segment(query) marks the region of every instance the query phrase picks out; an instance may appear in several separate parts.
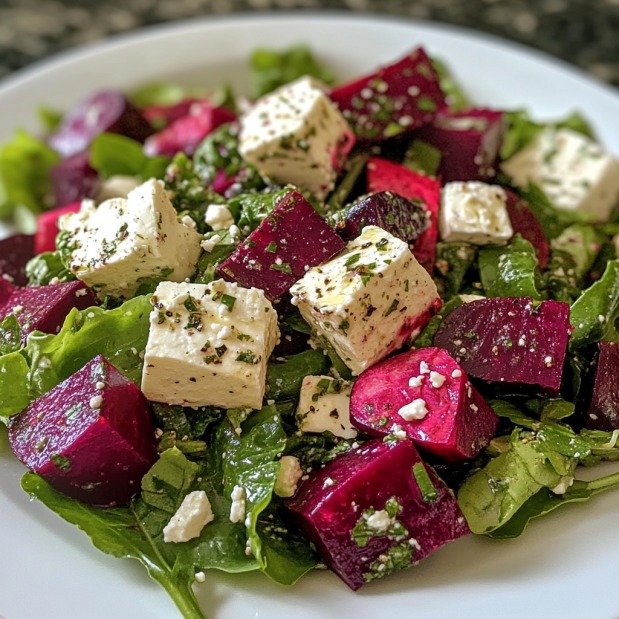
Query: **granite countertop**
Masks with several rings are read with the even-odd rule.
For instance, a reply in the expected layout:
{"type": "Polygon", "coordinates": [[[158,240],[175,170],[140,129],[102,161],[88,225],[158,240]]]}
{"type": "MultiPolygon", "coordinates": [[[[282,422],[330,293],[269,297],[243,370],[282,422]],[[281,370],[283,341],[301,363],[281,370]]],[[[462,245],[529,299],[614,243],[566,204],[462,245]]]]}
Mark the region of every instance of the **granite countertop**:
{"type": "Polygon", "coordinates": [[[619,0],[0,0],[0,78],[24,66],[62,50],[146,25],[204,15],[221,14],[239,11],[289,10],[293,9],[314,10],[326,9],[371,12],[444,22],[495,34],[542,50],[570,62],[615,85],[619,85],[619,0]]]}

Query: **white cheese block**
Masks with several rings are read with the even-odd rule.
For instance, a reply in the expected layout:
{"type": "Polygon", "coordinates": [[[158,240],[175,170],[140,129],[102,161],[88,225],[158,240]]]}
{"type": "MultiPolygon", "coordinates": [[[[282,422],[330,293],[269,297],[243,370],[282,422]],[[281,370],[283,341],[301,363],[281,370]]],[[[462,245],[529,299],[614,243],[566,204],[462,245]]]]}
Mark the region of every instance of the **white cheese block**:
{"type": "Polygon", "coordinates": [[[324,337],[345,363],[356,375],[401,347],[409,337],[416,337],[430,317],[429,310],[431,306],[440,304],[440,299],[435,285],[429,274],[417,261],[410,251],[407,244],[376,226],[366,226],[358,238],[350,242],[339,255],[322,265],[309,269],[303,278],[291,287],[292,300],[319,339],[324,337]]]}
{"type": "Polygon", "coordinates": [[[74,275],[96,291],[100,298],[110,295],[121,299],[133,296],[143,281],[152,278],[164,278],[170,281],[183,281],[194,273],[201,251],[200,243],[203,238],[193,229],[177,221],[177,214],[161,182],[151,179],[129,193],[128,199],[119,198],[108,200],[97,207],[90,201],[85,201],[78,213],[64,215],[59,220],[59,228],[70,233],[70,241],[74,246],[70,259],[70,269],[74,275]]]}
{"type": "Polygon", "coordinates": [[[298,483],[303,475],[299,460],[293,456],[283,456],[280,461],[281,468],[273,490],[278,496],[286,498],[294,496],[298,483]]]}
{"type": "Polygon", "coordinates": [[[446,184],[441,193],[441,204],[439,218],[439,228],[442,240],[446,242],[466,242],[477,245],[484,245],[488,244],[503,245],[513,236],[513,231],[506,206],[507,196],[505,192],[501,187],[476,181],[469,182],[451,182],[446,184]]]}
{"type": "Polygon", "coordinates": [[[276,312],[261,290],[240,288],[237,284],[217,280],[208,285],[164,282],[159,285],[152,299],[154,306],[150,319],[150,331],[145,353],[142,389],[148,400],[176,405],[195,406],[211,405],[228,409],[240,407],[261,408],[265,390],[267,361],[279,338],[276,312]]]}
{"type": "Polygon", "coordinates": [[[556,208],[567,210],[578,210],[593,214],[602,221],[607,221],[613,208],[619,201],[619,162],[592,140],[580,133],[566,128],[557,129],[550,127],[539,133],[532,142],[501,165],[503,172],[511,177],[513,183],[519,187],[525,187],[530,183],[538,185],[556,208]]]}
{"type": "Polygon", "coordinates": [[[350,422],[350,395],[353,385],[347,381],[339,380],[329,376],[308,376],[303,379],[296,417],[301,432],[321,433],[328,431],[336,436],[347,439],[351,439],[357,437],[357,431],[350,422]]]}
{"type": "Polygon", "coordinates": [[[180,506],[163,530],[164,538],[164,542],[169,543],[181,543],[199,537],[202,530],[207,524],[214,520],[214,517],[209,499],[204,491],[194,491],[185,496],[180,506]]]}
{"type": "Polygon", "coordinates": [[[127,198],[130,192],[137,188],[141,184],[140,180],[133,176],[123,175],[112,175],[106,180],[102,182],[96,197],[97,202],[103,202],[110,199],[117,198],[127,198]]]}
{"type": "Polygon", "coordinates": [[[288,183],[308,189],[317,199],[322,200],[333,187],[338,171],[341,167],[340,151],[344,145],[346,152],[354,139],[346,121],[342,115],[334,106],[325,92],[326,86],[314,78],[303,77],[261,98],[241,119],[239,150],[244,159],[255,166],[262,174],[273,178],[283,184],[288,183]]]}

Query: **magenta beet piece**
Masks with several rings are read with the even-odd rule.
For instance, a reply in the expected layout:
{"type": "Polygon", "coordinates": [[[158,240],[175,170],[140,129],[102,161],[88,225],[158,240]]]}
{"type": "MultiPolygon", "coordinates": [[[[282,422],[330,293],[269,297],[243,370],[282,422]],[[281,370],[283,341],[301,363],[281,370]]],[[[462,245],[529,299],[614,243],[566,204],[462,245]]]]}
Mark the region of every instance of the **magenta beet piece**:
{"type": "Polygon", "coordinates": [[[383,436],[391,434],[394,425],[399,425],[421,450],[452,462],[475,457],[493,438],[498,422],[498,417],[468,380],[463,370],[446,351],[439,348],[425,348],[400,354],[378,364],[363,372],[355,384],[351,395],[350,410],[351,422],[364,434],[383,436]],[[410,414],[414,407],[414,401],[422,411],[427,411],[422,419],[415,419],[410,414]]]}
{"type": "Polygon", "coordinates": [[[418,48],[398,62],[380,69],[375,73],[348,84],[338,87],[332,91],[331,97],[349,123],[358,139],[366,141],[374,141],[387,139],[405,131],[411,131],[431,122],[438,111],[445,106],[445,97],[440,87],[438,76],[423,48],[418,48]]]}
{"type": "Polygon", "coordinates": [[[526,240],[530,242],[536,251],[539,265],[541,269],[545,269],[548,264],[550,252],[549,245],[542,228],[539,222],[525,201],[520,198],[516,193],[504,187],[507,198],[506,206],[513,230],[515,234],[520,234],[526,240]]]}
{"type": "Polygon", "coordinates": [[[363,227],[370,225],[378,226],[407,243],[411,244],[425,231],[428,226],[425,210],[420,204],[416,204],[412,201],[397,194],[386,191],[382,191],[361,198],[345,211],[345,219],[338,224],[336,231],[346,241],[352,240],[361,234],[363,227]]]}
{"type": "Polygon", "coordinates": [[[155,437],[149,404],[139,388],[100,355],[66,380],[33,402],[21,413],[11,420],[9,438],[12,449],[21,462],[42,477],[57,490],[82,502],[100,506],[124,505],[139,490],[142,477],[156,461],[155,437]]]}
{"type": "Polygon", "coordinates": [[[453,494],[422,461],[413,444],[406,439],[401,441],[370,440],[358,449],[348,452],[311,475],[307,481],[302,482],[296,495],[287,504],[304,535],[315,544],[322,559],[351,589],[357,590],[365,583],[416,563],[444,544],[470,533],[453,494]]]}
{"type": "Polygon", "coordinates": [[[602,341],[598,343],[599,352],[594,373],[592,396],[586,414],[586,427],[593,430],[613,431],[619,428],[619,382],[617,378],[619,374],[619,343],[602,341]]]}
{"type": "Polygon", "coordinates": [[[62,207],[75,202],[84,198],[96,198],[99,186],[99,176],[97,171],[90,166],[88,152],[81,152],[66,158],[51,168],[50,173],[56,207],[62,207]]]}
{"type": "Polygon", "coordinates": [[[142,143],[153,132],[151,126],[135,107],[130,104],[122,93],[112,90],[104,90],[92,94],[83,100],[64,117],[59,127],[48,139],[49,145],[64,157],[68,157],[86,150],[95,137],[105,132],[120,134],[142,143]]]}
{"type": "Polygon", "coordinates": [[[37,217],[37,231],[35,237],[35,253],[38,254],[45,252],[53,252],[56,248],[55,240],[59,231],[57,221],[63,215],[79,211],[81,207],[81,200],[77,202],[45,212],[37,217]]]}
{"type": "Polygon", "coordinates": [[[447,350],[470,376],[525,391],[549,395],[558,395],[566,349],[572,329],[569,320],[570,304],[554,301],[536,302],[529,298],[518,298],[495,298],[476,301],[457,307],[445,318],[434,339],[434,344],[447,350]]]}
{"type": "Polygon", "coordinates": [[[200,101],[199,99],[192,98],[185,99],[176,104],[168,106],[150,106],[141,110],[142,115],[148,120],[150,124],[160,129],[167,126],[171,123],[189,114],[192,105],[200,101]]]}
{"type": "Polygon", "coordinates": [[[62,326],[66,317],[73,308],[83,310],[99,304],[95,294],[82,281],[75,281],[46,286],[30,287],[15,290],[6,305],[0,308],[0,320],[11,314],[15,315],[21,327],[25,338],[27,334],[36,330],[44,333],[53,334],[57,333],[62,326]]]}
{"type": "Polygon", "coordinates": [[[442,178],[443,183],[454,181],[485,181],[496,176],[496,162],[503,139],[505,129],[503,119],[503,113],[487,109],[474,109],[456,112],[445,109],[439,112],[431,124],[424,127],[418,134],[419,138],[439,149],[442,154],[438,175],[442,178]]]}
{"type": "Polygon", "coordinates": [[[15,289],[8,281],[0,277],[0,314],[4,305],[9,302],[9,300],[13,293],[15,289]]]}
{"type": "Polygon", "coordinates": [[[219,268],[220,275],[226,280],[236,282],[246,288],[256,287],[262,289],[269,300],[276,301],[286,293],[292,285],[304,275],[307,267],[312,267],[328,260],[344,248],[345,244],[326,222],[300,193],[293,191],[283,197],[269,216],[264,219],[259,226],[231,255],[219,268]]]}
{"type": "Polygon", "coordinates": [[[197,148],[207,135],[221,125],[234,121],[236,117],[231,111],[223,107],[215,107],[207,100],[191,105],[189,114],[178,119],[161,131],[150,137],[144,144],[144,152],[151,157],[161,155],[172,157],[179,152],[183,152],[189,156],[193,155],[197,148]]]}
{"type": "Polygon", "coordinates": [[[0,277],[17,286],[25,286],[29,283],[25,272],[26,263],[35,255],[35,243],[34,236],[19,234],[0,240],[0,277]]]}

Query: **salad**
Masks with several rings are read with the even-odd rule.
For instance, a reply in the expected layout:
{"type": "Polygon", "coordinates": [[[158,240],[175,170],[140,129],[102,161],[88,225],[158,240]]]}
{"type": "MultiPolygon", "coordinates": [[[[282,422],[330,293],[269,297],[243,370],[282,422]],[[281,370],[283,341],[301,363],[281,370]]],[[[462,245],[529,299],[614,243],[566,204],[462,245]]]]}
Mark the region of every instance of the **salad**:
{"type": "Polygon", "coordinates": [[[415,564],[446,543],[472,533],[503,540],[519,536],[533,519],[619,485],[619,473],[580,482],[576,469],[619,459],[619,397],[615,377],[619,367],[619,162],[598,144],[580,115],[547,124],[536,123],[523,111],[474,107],[443,64],[418,48],[390,65],[343,85],[302,46],[283,52],[259,49],[251,58],[251,101],[236,97],[225,85],[215,92],[151,83],[130,94],[107,90],[93,93],[65,114],[42,108],[46,131],[42,139],[21,131],[0,150],[0,213],[20,232],[0,242],[0,414],[16,457],[28,467],[21,486],[31,496],[83,530],[103,553],[139,560],[188,619],[204,617],[191,588],[214,568],[233,573],[258,570],[274,581],[289,586],[314,569],[328,567],[353,590],[415,564]]]}

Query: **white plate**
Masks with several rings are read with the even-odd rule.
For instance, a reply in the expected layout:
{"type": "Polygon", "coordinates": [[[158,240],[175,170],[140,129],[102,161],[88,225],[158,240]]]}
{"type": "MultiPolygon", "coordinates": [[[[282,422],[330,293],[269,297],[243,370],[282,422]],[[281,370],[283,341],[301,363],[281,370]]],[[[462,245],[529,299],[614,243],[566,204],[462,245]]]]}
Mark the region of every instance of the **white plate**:
{"type": "MultiPolygon", "coordinates": [[[[331,14],[315,15],[299,14],[196,21],[146,30],[60,56],[6,80],[0,88],[0,142],[10,136],[15,126],[36,127],[34,109],[39,102],[66,109],[81,96],[103,86],[129,88],[146,81],[165,78],[214,86],[225,80],[242,89],[247,77],[246,62],[250,51],[261,45],[284,47],[297,42],[307,42],[345,79],[397,58],[418,44],[446,60],[477,102],[500,107],[528,106],[540,117],[553,117],[578,108],[591,120],[607,147],[619,154],[618,93],[560,62],[505,42],[455,29],[405,21],[331,14]]],[[[585,505],[564,508],[534,524],[521,539],[505,543],[470,537],[443,548],[417,567],[370,585],[354,595],[332,573],[312,573],[291,589],[276,586],[258,574],[236,576],[214,573],[196,590],[209,619],[335,619],[368,617],[454,619],[552,619],[618,619],[617,575],[619,568],[619,492],[602,495],[585,505]]],[[[95,550],[85,535],[27,497],[18,486],[23,470],[9,451],[4,431],[0,431],[0,614],[6,619],[172,619],[180,616],[172,603],[137,563],[112,559],[95,550]]]]}

